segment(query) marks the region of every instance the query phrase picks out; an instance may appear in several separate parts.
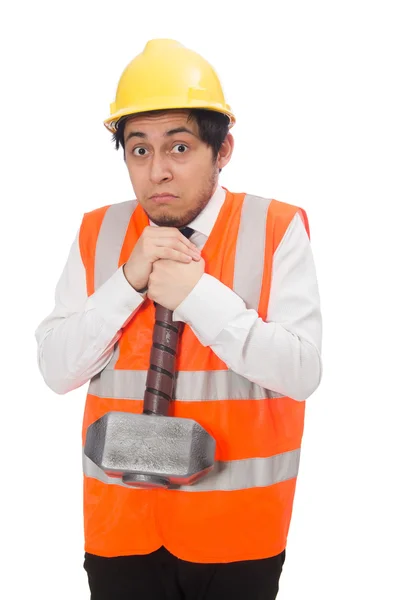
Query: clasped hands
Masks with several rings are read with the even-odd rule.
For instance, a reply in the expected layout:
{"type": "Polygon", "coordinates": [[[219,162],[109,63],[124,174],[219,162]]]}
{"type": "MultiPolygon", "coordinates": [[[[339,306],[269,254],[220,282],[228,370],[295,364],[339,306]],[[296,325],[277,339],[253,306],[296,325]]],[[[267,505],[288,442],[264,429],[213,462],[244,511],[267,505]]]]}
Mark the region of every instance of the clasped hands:
{"type": "Polygon", "coordinates": [[[176,228],[147,226],[141,235],[123,269],[126,278],[135,290],[139,290],[148,287],[147,294],[150,299],[166,308],[174,311],[193,289],[203,275],[205,267],[205,262],[196,246],[191,242],[176,228]]]}
{"type": "Polygon", "coordinates": [[[197,261],[193,260],[187,264],[168,259],[159,259],[153,263],[153,270],[149,277],[147,294],[150,299],[166,308],[174,311],[179,305],[189,294],[198,282],[204,272],[205,261],[201,258],[197,261]]]}

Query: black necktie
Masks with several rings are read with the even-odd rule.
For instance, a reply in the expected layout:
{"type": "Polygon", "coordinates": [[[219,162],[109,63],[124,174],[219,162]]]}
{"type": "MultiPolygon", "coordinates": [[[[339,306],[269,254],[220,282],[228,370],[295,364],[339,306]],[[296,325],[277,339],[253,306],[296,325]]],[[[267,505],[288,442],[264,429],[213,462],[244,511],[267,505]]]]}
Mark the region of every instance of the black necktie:
{"type": "Polygon", "coordinates": [[[189,227],[183,227],[185,228],[181,228],[180,231],[188,240],[194,232],[194,229],[193,229],[189,227]]]}

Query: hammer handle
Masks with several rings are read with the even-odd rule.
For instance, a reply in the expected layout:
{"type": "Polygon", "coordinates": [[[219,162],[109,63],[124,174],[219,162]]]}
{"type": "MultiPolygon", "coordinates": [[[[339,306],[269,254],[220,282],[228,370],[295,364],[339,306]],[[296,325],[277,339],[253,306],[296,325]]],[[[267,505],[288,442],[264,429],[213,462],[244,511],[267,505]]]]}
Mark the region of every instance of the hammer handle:
{"type": "Polygon", "coordinates": [[[144,395],[144,399],[143,414],[167,415],[169,404],[172,398],[173,393],[175,370],[175,362],[179,335],[183,324],[172,320],[173,311],[155,303],[156,308],[155,315],[155,323],[153,331],[152,345],[150,357],[150,366],[147,374],[146,387],[144,395]]]}

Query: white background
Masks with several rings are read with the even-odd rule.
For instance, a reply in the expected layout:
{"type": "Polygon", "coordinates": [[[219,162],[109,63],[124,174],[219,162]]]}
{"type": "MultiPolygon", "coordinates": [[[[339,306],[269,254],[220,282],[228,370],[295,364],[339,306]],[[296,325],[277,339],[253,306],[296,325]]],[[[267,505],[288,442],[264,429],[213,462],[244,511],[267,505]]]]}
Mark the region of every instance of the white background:
{"type": "Polygon", "coordinates": [[[302,460],[285,566],[280,583],[279,600],[396,599],[396,411],[395,227],[397,118],[395,2],[379,1],[224,2],[154,1],[9,2],[1,11],[1,233],[2,327],[1,526],[2,571],[0,595],[8,600],[32,597],[51,599],[89,598],[83,563],[81,424],[86,388],[59,397],[45,387],[36,364],[35,327],[52,310],[55,287],[84,211],[134,197],[120,151],[116,154],[102,120],[106,117],[122,70],[152,37],[171,37],[202,54],[213,64],[221,78],[227,98],[237,116],[235,156],[222,174],[221,184],[235,192],[245,191],[303,206],[308,212],[322,301],[324,325],[323,359],[324,375],[320,388],[308,401],[302,460]]]}

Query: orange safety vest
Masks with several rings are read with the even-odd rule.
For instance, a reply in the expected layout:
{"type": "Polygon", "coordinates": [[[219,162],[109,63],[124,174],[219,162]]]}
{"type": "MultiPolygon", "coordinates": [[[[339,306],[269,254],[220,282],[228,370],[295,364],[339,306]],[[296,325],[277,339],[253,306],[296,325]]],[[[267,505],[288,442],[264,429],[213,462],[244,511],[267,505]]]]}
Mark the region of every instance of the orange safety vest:
{"type": "MultiPolygon", "coordinates": [[[[292,511],[304,424],[305,402],[292,399],[274,391],[265,389],[232,371],[208,346],[203,346],[186,323],[180,338],[176,363],[175,401],[170,404],[170,415],[195,419],[216,439],[216,463],[213,471],[194,485],[165,490],[147,490],[127,487],[120,478],[109,477],[83,454],[85,551],[105,557],[150,553],[162,546],[181,559],[199,563],[236,561],[271,557],[285,550],[292,511]]],[[[238,294],[249,308],[255,309],[262,320],[266,320],[271,282],[273,256],[295,214],[299,213],[310,236],[306,212],[298,207],[274,200],[226,190],[226,197],[213,229],[202,251],[206,271],[238,294]]],[[[142,412],[155,312],[153,301],[146,299],[136,314],[126,325],[109,364],[91,380],[87,395],[82,432],[83,450],[87,427],[109,411],[142,412]]],[[[149,218],[136,200],[103,207],[85,214],[80,228],[80,249],[86,272],[88,296],[93,294],[129,257],[149,218]]]]}

